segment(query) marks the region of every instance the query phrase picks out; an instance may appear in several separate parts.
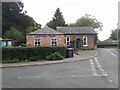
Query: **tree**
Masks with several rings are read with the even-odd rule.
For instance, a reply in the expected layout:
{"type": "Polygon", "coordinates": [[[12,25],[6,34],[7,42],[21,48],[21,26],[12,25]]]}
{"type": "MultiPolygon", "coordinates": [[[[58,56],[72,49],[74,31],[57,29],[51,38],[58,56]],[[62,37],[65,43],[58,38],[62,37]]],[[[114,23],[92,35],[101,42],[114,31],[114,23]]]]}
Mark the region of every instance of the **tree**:
{"type": "Polygon", "coordinates": [[[62,13],[59,8],[57,8],[53,18],[50,22],[47,23],[47,26],[56,30],[56,27],[59,26],[66,26],[65,21],[63,17],[62,13]]]}
{"type": "Polygon", "coordinates": [[[4,34],[11,28],[9,27],[14,27],[18,29],[19,29],[19,30],[24,36],[26,35],[26,31],[25,30],[29,27],[33,27],[31,26],[36,27],[41,27],[41,25],[35,22],[33,18],[25,14],[28,12],[24,11],[23,12],[24,4],[21,2],[3,2],[2,5],[2,12],[3,10],[2,17],[2,34],[4,39],[4,34]]]}
{"type": "Polygon", "coordinates": [[[41,24],[36,23],[33,19],[32,24],[32,25],[28,27],[27,27],[25,31],[26,31],[25,34],[29,33],[41,28],[41,24]]]}
{"type": "Polygon", "coordinates": [[[114,40],[115,40],[119,39],[120,41],[120,29],[116,29],[114,30],[113,31],[112,29],[111,34],[110,38],[114,40]]]}
{"type": "Polygon", "coordinates": [[[19,14],[22,14],[23,7],[24,7],[23,3],[19,2],[3,2],[2,5],[2,27],[3,25],[2,31],[3,35],[7,30],[9,30],[11,26],[12,26],[16,27],[17,25],[17,23],[15,23],[19,21],[18,20],[17,18],[21,15],[19,14]]]}
{"type": "Polygon", "coordinates": [[[83,16],[76,21],[76,23],[69,24],[69,26],[83,27],[93,27],[91,28],[102,30],[103,25],[102,24],[102,23],[97,21],[97,19],[89,14],[85,14],[85,16],[83,16]]]}
{"type": "Polygon", "coordinates": [[[26,33],[29,33],[34,31],[38,29],[37,27],[33,27],[31,26],[26,29],[26,33]]]}
{"type": "Polygon", "coordinates": [[[20,43],[21,42],[23,42],[25,38],[21,32],[17,29],[13,27],[10,27],[10,31],[9,29],[5,34],[5,37],[11,39],[12,39],[20,43]]]}
{"type": "Polygon", "coordinates": [[[75,23],[71,23],[67,26],[70,27],[76,27],[76,24],[75,23]]]}

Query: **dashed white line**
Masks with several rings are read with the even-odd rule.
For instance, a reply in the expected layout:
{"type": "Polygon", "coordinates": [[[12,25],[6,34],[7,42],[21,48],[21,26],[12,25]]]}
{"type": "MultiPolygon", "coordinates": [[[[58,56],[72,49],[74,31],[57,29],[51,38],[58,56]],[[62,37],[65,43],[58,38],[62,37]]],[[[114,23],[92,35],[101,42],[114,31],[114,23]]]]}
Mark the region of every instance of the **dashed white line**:
{"type": "Polygon", "coordinates": [[[112,55],[115,56],[117,56],[111,52],[107,49],[104,49],[112,55]]]}
{"type": "MultiPolygon", "coordinates": [[[[93,76],[103,76],[108,77],[107,71],[106,73],[98,61],[97,57],[95,57],[95,61],[97,65],[97,66],[99,69],[101,73],[101,75],[98,74],[95,67],[93,62],[91,58],[90,61],[90,62],[92,70],[93,76]]],[[[111,81],[113,80],[109,79],[110,82],[113,82],[111,81]]]]}
{"type": "Polygon", "coordinates": [[[90,62],[92,69],[93,76],[99,75],[97,73],[93,62],[91,58],[90,61],[90,62]]]}
{"type": "Polygon", "coordinates": [[[102,73],[104,70],[105,69],[99,68],[99,69],[102,73]]]}
{"type": "Polygon", "coordinates": [[[113,56],[117,56],[115,54],[111,53],[113,56]]]}
{"type": "Polygon", "coordinates": [[[68,78],[72,78],[70,77],[74,78],[87,77],[91,77],[93,75],[58,75],[54,76],[55,75],[51,76],[32,76],[22,77],[18,77],[18,79],[31,78],[35,78],[33,79],[38,78],[66,78],[64,77],[68,78]]]}

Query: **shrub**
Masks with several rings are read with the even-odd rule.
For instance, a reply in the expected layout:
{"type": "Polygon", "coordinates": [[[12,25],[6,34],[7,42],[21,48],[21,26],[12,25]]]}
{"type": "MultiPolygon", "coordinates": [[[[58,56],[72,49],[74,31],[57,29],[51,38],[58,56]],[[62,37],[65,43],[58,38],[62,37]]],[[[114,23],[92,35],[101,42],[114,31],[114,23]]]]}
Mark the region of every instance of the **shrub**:
{"type": "Polygon", "coordinates": [[[9,60],[14,60],[15,59],[21,61],[26,61],[26,60],[30,61],[45,60],[46,58],[46,56],[50,55],[52,53],[59,52],[64,58],[66,55],[66,47],[34,47],[30,48],[26,47],[12,47],[8,48],[4,47],[3,49],[2,47],[2,61],[5,62],[8,60],[11,61],[9,60]]]}
{"type": "Polygon", "coordinates": [[[56,53],[52,53],[52,54],[47,56],[46,59],[49,60],[60,60],[64,58],[59,52],[54,52],[56,53]]]}

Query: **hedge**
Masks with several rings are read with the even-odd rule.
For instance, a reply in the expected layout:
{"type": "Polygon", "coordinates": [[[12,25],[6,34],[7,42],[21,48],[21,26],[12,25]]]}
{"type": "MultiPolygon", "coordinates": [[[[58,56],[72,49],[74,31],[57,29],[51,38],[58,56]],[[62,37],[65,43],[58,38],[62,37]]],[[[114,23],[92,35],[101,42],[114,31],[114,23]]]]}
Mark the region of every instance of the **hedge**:
{"type": "Polygon", "coordinates": [[[9,48],[2,48],[2,61],[5,62],[8,60],[10,61],[11,60],[27,61],[25,60],[30,61],[42,60],[46,59],[47,56],[50,55],[55,52],[59,52],[63,57],[66,57],[66,47],[35,47],[31,48],[25,47],[13,47],[9,48]]]}

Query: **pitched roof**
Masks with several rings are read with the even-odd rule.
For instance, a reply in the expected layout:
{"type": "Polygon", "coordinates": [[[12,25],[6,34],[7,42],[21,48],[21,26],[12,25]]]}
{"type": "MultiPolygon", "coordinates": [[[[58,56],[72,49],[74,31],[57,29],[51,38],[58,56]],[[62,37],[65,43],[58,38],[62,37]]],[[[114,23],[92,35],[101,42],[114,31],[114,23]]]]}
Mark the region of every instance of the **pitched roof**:
{"type": "Polygon", "coordinates": [[[36,30],[36,31],[29,33],[27,34],[37,34],[41,35],[46,34],[64,34],[62,33],[48,27],[44,27],[44,28],[36,30]]]}
{"type": "Polygon", "coordinates": [[[65,34],[98,34],[92,29],[94,28],[88,27],[57,27],[57,31],[58,31],[65,34]]]}

